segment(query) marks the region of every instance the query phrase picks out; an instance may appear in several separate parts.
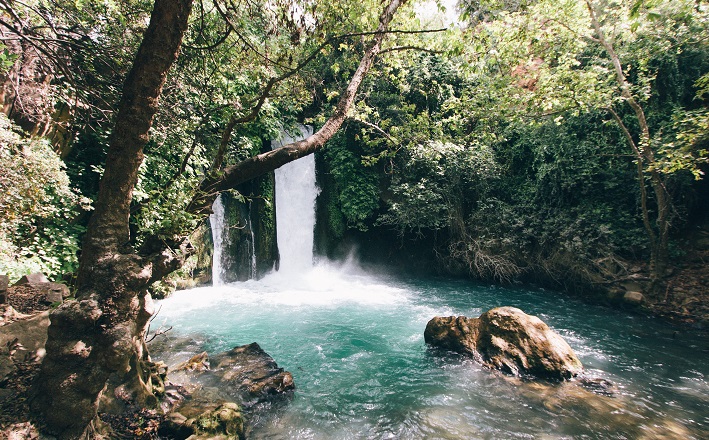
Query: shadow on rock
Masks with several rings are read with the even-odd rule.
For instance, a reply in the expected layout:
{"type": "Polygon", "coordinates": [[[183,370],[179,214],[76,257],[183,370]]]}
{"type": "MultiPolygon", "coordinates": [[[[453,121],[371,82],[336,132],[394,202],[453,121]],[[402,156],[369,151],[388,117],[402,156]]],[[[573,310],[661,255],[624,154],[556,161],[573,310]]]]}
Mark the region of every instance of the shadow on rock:
{"type": "Polygon", "coordinates": [[[243,438],[248,434],[249,428],[248,420],[257,416],[259,412],[273,410],[274,405],[287,403],[292,395],[295,387],[291,373],[279,367],[275,361],[255,342],[209,357],[206,352],[200,353],[175,367],[169,375],[169,382],[181,385],[168,385],[165,402],[175,408],[167,415],[160,434],[174,438],[243,438]]]}

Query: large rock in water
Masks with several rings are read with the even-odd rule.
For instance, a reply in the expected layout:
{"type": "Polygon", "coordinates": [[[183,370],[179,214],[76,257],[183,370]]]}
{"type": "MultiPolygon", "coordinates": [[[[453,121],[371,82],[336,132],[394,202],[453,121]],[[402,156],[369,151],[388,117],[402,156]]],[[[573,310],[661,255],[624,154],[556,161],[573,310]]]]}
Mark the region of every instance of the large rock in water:
{"type": "Polygon", "coordinates": [[[228,352],[219,354],[213,357],[211,361],[214,373],[221,378],[221,387],[225,387],[233,394],[237,395],[243,405],[247,406],[285,394],[296,389],[291,373],[278,366],[271,356],[266,353],[256,342],[247,345],[236,347],[228,352]]]}
{"type": "Polygon", "coordinates": [[[485,312],[479,318],[455,317],[434,317],[427,325],[423,336],[427,344],[469,355],[488,367],[516,375],[532,375],[536,377],[551,379],[568,379],[582,372],[582,365],[571,348],[561,336],[551,330],[545,323],[535,316],[528,315],[519,309],[511,307],[500,307],[485,312]]]}
{"type": "MultiPolygon", "coordinates": [[[[291,373],[278,366],[271,356],[266,353],[257,343],[251,343],[216,355],[210,359],[206,352],[198,354],[175,368],[171,374],[171,380],[175,377],[186,381],[180,387],[183,391],[174,390],[179,394],[186,391],[186,395],[177,396],[173,399],[175,407],[160,428],[161,434],[169,438],[210,439],[243,439],[250,429],[247,416],[257,413],[260,409],[254,407],[260,403],[267,402],[274,403],[291,396],[295,387],[291,373]]],[[[170,390],[165,394],[170,397],[170,390]]]]}

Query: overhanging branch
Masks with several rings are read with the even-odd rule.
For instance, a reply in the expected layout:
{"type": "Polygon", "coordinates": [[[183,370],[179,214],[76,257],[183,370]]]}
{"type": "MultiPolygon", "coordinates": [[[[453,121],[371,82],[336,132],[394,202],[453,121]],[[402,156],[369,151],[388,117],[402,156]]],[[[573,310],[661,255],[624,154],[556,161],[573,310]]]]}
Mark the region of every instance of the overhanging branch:
{"type": "MultiPolygon", "coordinates": [[[[389,32],[388,27],[396,11],[407,0],[391,0],[380,15],[378,30],[366,34],[374,35],[373,40],[363,56],[347,87],[341,96],[334,113],[317,132],[306,139],[289,144],[275,150],[260,154],[240,162],[227,168],[223,172],[213,173],[204,179],[197,192],[187,207],[187,211],[196,214],[202,214],[210,212],[213,201],[220,192],[233,188],[242,183],[261,175],[274,170],[285,164],[312,153],[319,149],[338,131],[354,101],[356,94],[363,79],[370,69],[376,56],[380,53],[382,41],[389,32]]],[[[288,72],[283,75],[293,75],[288,72]]]]}

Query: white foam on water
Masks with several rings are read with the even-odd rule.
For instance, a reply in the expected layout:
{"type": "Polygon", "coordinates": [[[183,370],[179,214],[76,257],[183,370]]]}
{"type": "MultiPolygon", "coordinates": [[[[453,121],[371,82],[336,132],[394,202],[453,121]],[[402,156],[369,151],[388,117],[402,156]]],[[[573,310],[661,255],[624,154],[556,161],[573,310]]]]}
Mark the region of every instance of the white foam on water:
{"type": "Polygon", "coordinates": [[[171,297],[161,302],[162,307],[161,316],[177,316],[199,309],[215,307],[222,307],[226,304],[246,304],[253,305],[299,307],[305,306],[334,307],[347,303],[376,306],[409,304],[409,293],[403,289],[389,285],[376,278],[359,275],[350,275],[330,266],[317,266],[310,270],[296,275],[275,272],[259,280],[253,280],[212,287],[205,287],[175,292],[171,297]]]}

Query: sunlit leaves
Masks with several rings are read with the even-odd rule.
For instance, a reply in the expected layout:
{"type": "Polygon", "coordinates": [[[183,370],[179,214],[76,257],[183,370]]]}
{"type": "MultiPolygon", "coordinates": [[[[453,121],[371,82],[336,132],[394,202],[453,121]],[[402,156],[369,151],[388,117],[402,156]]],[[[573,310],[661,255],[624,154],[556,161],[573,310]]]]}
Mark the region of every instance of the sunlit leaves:
{"type": "Polygon", "coordinates": [[[77,268],[78,234],[82,228],[73,221],[83,209],[88,209],[88,201],[82,198],[71,188],[63,164],[45,141],[28,139],[17,133],[4,114],[0,114],[0,273],[6,273],[15,279],[28,272],[41,271],[51,277],[57,277],[77,268]]]}

